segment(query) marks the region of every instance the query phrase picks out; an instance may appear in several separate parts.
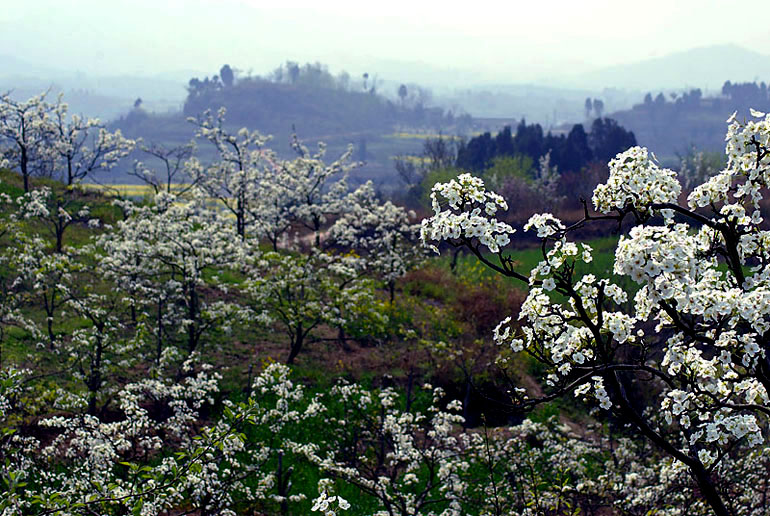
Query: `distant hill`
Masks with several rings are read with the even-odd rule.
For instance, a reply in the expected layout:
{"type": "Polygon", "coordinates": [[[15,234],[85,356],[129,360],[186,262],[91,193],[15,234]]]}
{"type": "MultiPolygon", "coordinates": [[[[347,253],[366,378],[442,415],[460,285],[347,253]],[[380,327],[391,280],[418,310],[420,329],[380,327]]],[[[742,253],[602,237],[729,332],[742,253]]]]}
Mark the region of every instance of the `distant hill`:
{"type": "MultiPolygon", "coordinates": [[[[290,153],[289,137],[293,132],[310,145],[321,140],[328,145],[329,155],[336,157],[352,143],[355,161],[366,162],[366,166],[353,173],[356,181],[369,179],[392,188],[398,186],[392,162],[394,155],[418,153],[425,137],[430,134],[456,134],[472,131],[472,117],[430,105],[430,93],[416,85],[402,85],[395,99],[380,95],[377,81],[367,76],[362,83],[344,74],[332,76],[324,66],[317,63],[300,66],[296,63],[289,62],[268,76],[235,78],[231,71],[204,78],[192,77],[187,84],[188,94],[182,110],[163,114],[149,113],[140,106],[111,123],[111,127],[130,137],[168,144],[180,144],[190,139],[196,129],[185,118],[199,116],[207,110],[216,111],[221,107],[226,108],[226,122],[231,130],[247,127],[275,137],[270,146],[280,154],[290,153]]],[[[214,156],[203,144],[200,155],[205,160],[214,156]]]]}
{"type": "MultiPolygon", "coordinates": [[[[215,112],[223,106],[226,110],[226,123],[234,128],[247,127],[282,138],[296,131],[304,138],[311,140],[322,140],[328,143],[353,143],[365,146],[364,141],[371,137],[406,131],[443,131],[447,133],[470,130],[472,117],[429,105],[429,95],[417,85],[402,86],[401,96],[394,100],[380,94],[374,81],[359,84],[348,77],[333,76],[319,63],[301,66],[289,61],[285,67],[278,68],[270,77],[244,77],[236,80],[231,74],[226,81],[217,76],[189,79],[187,86],[187,97],[180,111],[166,113],[161,116],[148,113],[143,109],[132,111],[114,122],[114,126],[130,136],[160,141],[178,141],[180,135],[191,132],[191,126],[185,121],[187,117],[195,117],[208,110],[215,112]]],[[[366,150],[362,148],[360,160],[366,159],[366,150]]]]}
{"type": "Polygon", "coordinates": [[[728,79],[734,82],[762,80],[770,80],[770,56],[734,45],[721,45],[697,48],[639,62],[609,67],[576,76],[561,79],[564,83],[587,88],[599,88],[610,87],[646,91],[690,88],[717,89],[728,79]]]}
{"type": "Polygon", "coordinates": [[[257,78],[242,81],[231,87],[191,93],[184,105],[184,115],[194,116],[208,109],[216,110],[221,106],[226,107],[228,123],[255,128],[266,134],[287,134],[295,126],[307,134],[317,137],[362,131],[384,131],[396,123],[398,116],[396,105],[375,94],[359,91],[354,92],[328,88],[319,88],[298,84],[283,84],[257,78]]]}
{"type": "Polygon", "coordinates": [[[362,84],[344,76],[334,76],[320,63],[300,65],[292,62],[288,62],[266,77],[249,77],[234,79],[231,72],[228,81],[218,76],[191,79],[188,84],[188,95],[183,108],[184,116],[195,116],[208,109],[226,108],[228,123],[255,128],[266,134],[286,134],[295,127],[309,137],[322,139],[365,132],[372,133],[388,133],[399,127],[442,129],[448,130],[463,120],[469,125],[470,117],[462,119],[454,114],[429,104],[429,96],[420,87],[404,85],[400,98],[390,99],[380,94],[374,79],[367,76],[362,84]]]}

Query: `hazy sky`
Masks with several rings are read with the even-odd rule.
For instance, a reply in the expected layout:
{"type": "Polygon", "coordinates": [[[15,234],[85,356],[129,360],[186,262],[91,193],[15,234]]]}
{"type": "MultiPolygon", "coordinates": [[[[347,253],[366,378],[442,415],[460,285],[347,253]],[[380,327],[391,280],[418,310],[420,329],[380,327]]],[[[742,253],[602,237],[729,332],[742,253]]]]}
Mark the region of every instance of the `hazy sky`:
{"type": "Polygon", "coordinates": [[[269,71],[287,59],[326,62],[334,70],[364,71],[373,59],[428,63],[437,67],[477,71],[484,79],[520,82],[585,71],[608,65],[634,61],[701,46],[732,43],[765,53],[770,52],[770,0],[638,0],[633,2],[605,0],[449,1],[424,2],[419,0],[278,2],[249,0],[5,0],[14,7],[0,9],[0,52],[40,65],[103,74],[136,73],[150,74],[188,70],[217,71],[223,63],[259,74],[269,71]],[[758,20],[758,30],[743,30],[753,20],[758,20]]]}

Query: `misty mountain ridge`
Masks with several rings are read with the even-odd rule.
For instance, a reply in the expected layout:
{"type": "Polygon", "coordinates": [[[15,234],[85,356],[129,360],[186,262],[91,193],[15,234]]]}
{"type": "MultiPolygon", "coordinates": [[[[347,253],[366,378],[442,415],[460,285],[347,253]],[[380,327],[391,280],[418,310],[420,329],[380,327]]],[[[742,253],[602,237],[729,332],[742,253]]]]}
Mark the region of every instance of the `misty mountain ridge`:
{"type": "MultiPolygon", "coordinates": [[[[583,101],[587,97],[602,98],[607,112],[628,109],[648,91],[681,91],[691,88],[702,88],[705,94],[718,93],[725,80],[736,82],[770,79],[770,56],[735,45],[719,45],[697,48],[637,62],[602,68],[576,75],[559,75],[547,80],[521,82],[507,81],[504,76],[515,76],[515,64],[499,70],[495,79],[487,72],[456,68],[421,62],[418,55],[401,60],[351,55],[347,67],[352,79],[360,79],[363,69],[378,85],[378,91],[393,99],[400,84],[418,84],[432,89],[434,104],[457,112],[464,111],[476,117],[526,119],[552,125],[583,120],[583,101]]],[[[206,75],[192,70],[167,70],[157,72],[99,75],[37,65],[15,56],[0,53],[0,91],[13,90],[16,96],[31,96],[52,87],[52,93],[64,92],[74,111],[108,120],[117,118],[128,112],[136,99],[141,97],[145,110],[156,112],[179,110],[186,96],[186,87],[190,77],[206,75]]],[[[253,72],[247,63],[233,63],[248,75],[253,72]]]]}
{"type": "Polygon", "coordinates": [[[65,100],[70,106],[72,112],[84,114],[106,120],[112,120],[129,111],[137,98],[141,98],[146,109],[157,112],[165,112],[171,110],[179,110],[186,96],[186,84],[190,77],[198,72],[190,70],[170,70],[154,74],[136,74],[106,75],[87,74],[75,69],[69,70],[42,66],[5,54],[0,54],[0,92],[11,91],[11,96],[21,101],[49,90],[49,97],[54,97],[60,93],[64,94],[65,100]]]}
{"type": "Polygon", "coordinates": [[[678,90],[693,88],[712,90],[719,90],[725,81],[740,82],[762,81],[770,79],[770,56],[732,44],[695,48],[637,62],[607,67],[570,77],[558,78],[558,83],[568,87],[599,88],[614,88],[643,91],[678,90]]]}

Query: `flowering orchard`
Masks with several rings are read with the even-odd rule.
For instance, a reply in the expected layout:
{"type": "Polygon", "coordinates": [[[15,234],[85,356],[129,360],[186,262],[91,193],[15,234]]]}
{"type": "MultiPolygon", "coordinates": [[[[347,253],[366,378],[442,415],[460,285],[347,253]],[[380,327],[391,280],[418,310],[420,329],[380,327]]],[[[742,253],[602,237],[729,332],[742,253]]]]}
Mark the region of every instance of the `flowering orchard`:
{"type": "MultiPolygon", "coordinates": [[[[530,271],[520,269],[510,249],[517,230],[502,219],[508,204],[467,173],[432,190],[434,215],[417,225],[415,214],[379,197],[371,184],[349,187],[350,152],[327,164],[323,145],[313,154],[295,137],[293,159],[279,157],[259,132],[226,126],[224,110],[192,119],[199,142],[216,147],[216,158],[205,164],[196,155],[196,142],[174,148],[127,140],[40,97],[21,103],[0,97],[0,153],[19,177],[2,170],[0,190],[0,515],[353,514],[380,516],[545,515],[762,515],[770,492],[768,424],[768,242],[759,203],[768,180],[770,119],[729,123],[727,168],[695,189],[684,206],[675,173],[659,168],[645,149],[632,148],[611,161],[609,180],[595,189],[593,212],[586,203],[584,220],[566,224],[550,214],[534,215],[525,228],[542,240],[542,261],[530,271]],[[466,248],[495,273],[520,280],[529,291],[520,311],[468,338],[462,334],[474,325],[457,314],[481,304],[436,288],[414,271],[427,260],[420,238],[437,251],[449,244],[466,248]],[[35,177],[40,174],[77,182],[98,169],[110,169],[135,146],[150,158],[133,169],[157,194],[141,204],[107,199],[35,177]],[[510,388],[513,415],[498,426],[470,425],[469,391],[480,368],[489,383],[516,369],[543,372],[542,386],[530,376],[510,388]],[[570,240],[577,229],[605,221],[624,231],[616,247],[613,275],[575,273],[593,265],[594,250],[587,243],[570,240]],[[365,370],[372,363],[409,371],[406,381],[365,370]],[[473,355],[486,341],[499,343],[499,359],[473,355]],[[441,374],[458,355],[476,371],[441,374]],[[555,413],[524,411],[561,398],[555,413]],[[191,180],[182,190],[171,186],[181,177],[191,180]]],[[[547,189],[558,173],[545,162],[542,181],[547,189]]]]}

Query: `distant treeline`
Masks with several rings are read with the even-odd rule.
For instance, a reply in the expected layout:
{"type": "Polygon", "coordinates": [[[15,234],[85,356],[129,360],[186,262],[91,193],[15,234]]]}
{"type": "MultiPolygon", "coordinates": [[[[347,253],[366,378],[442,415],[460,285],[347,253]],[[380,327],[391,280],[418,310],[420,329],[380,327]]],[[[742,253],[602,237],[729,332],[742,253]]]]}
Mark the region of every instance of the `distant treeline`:
{"type": "Polygon", "coordinates": [[[529,124],[521,119],[514,132],[509,125],[496,133],[486,132],[468,140],[440,136],[426,139],[420,156],[399,156],[394,163],[404,187],[398,200],[414,208],[428,210],[432,208],[432,194],[433,184],[450,181],[463,172],[470,172],[483,180],[488,187],[508,200],[509,208],[503,216],[510,223],[521,224],[528,219],[533,211],[568,212],[578,206],[581,198],[590,199],[594,187],[607,179],[608,170],[607,163],[619,153],[637,144],[635,136],[612,119],[599,117],[592,124],[590,132],[586,132],[582,124],[575,124],[567,134],[545,133],[539,124],[529,124]]]}
{"type": "Polygon", "coordinates": [[[692,89],[683,93],[671,93],[667,96],[661,92],[656,95],[652,92],[646,94],[642,103],[634,105],[632,109],[613,113],[612,117],[616,119],[623,125],[634,131],[641,145],[647,146],[659,156],[671,158],[683,154],[691,147],[707,151],[724,151],[724,122],[734,111],[738,111],[740,118],[749,117],[749,107],[766,112],[770,107],[770,92],[765,82],[732,83],[726,80],[721,91],[721,95],[704,97],[701,89],[692,89]]]}
{"type": "Polygon", "coordinates": [[[721,92],[721,97],[703,97],[701,89],[692,89],[681,94],[674,92],[670,94],[670,101],[667,101],[665,95],[661,92],[654,97],[650,91],[646,94],[642,104],[637,104],[632,108],[636,111],[642,111],[665,112],[672,116],[678,112],[697,111],[707,107],[730,108],[747,111],[751,108],[757,108],[757,106],[766,106],[770,100],[768,93],[768,88],[765,82],[758,83],[754,82],[732,84],[729,80],[724,83],[721,92]]]}
{"type": "Polygon", "coordinates": [[[561,172],[579,172],[593,161],[607,162],[618,153],[636,144],[634,133],[619,125],[615,120],[608,118],[597,118],[592,125],[590,133],[586,133],[582,124],[575,124],[568,134],[554,134],[549,131],[546,135],[539,124],[528,124],[523,119],[518,125],[514,136],[510,126],[505,126],[494,138],[489,131],[459,144],[457,155],[457,168],[475,171],[482,171],[492,166],[494,159],[498,157],[520,155],[529,157],[536,163],[550,151],[550,163],[558,167],[561,172]]]}

